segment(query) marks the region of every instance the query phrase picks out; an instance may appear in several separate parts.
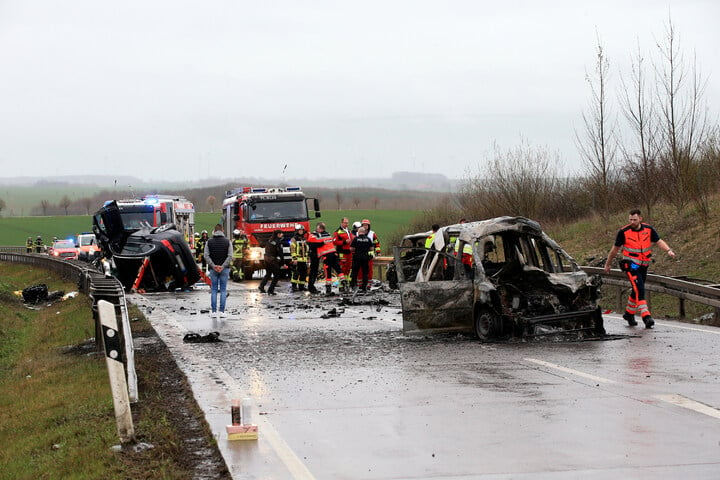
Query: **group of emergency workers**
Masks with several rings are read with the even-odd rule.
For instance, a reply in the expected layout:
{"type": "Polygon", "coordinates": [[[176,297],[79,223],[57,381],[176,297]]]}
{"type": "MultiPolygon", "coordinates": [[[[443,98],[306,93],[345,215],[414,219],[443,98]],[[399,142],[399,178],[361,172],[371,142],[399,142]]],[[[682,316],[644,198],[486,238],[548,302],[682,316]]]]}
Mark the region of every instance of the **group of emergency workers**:
{"type": "MultiPolygon", "coordinates": [[[[291,259],[290,270],[290,283],[293,292],[301,292],[320,293],[315,284],[322,263],[326,295],[332,295],[333,278],[337,278],[340,283],[340,292],[350,291],[358,285],[361,292],[366,292],[372,279],[373,265],[373,258],[381,252],[380,242],[368,219],[355,222],[351,227],[348,218],[343,218],[338,228],[331,233],[327,231],[325,223],[319,222],[313,232],[306,232],[303,225],[297,224],[289,245],[291,259]]],[[[244,277],[242,265],[244,256],[247,255],[249,244],[247,235],[241,230],[235,229],[231,240],[233,253],[230,276],[234,281],[242,281],[244,277]]],[[[196,260],[206,271],[207,263],[203,254],[209,234],[204,230],[195,236],[196,260]]],[[[273,294],[276,281],[274,278],[268,290],[264,288],[268,280],[264,280],[259,289],[263,293],[273,294]]],[[[278,256],[273,254],[271,259],[265,258],[266,263],[278,256]]],[[[276,269],[273,267],[273,278],[276,269]]]]}
{"type": "Polygon", "coordinates": [[[38,235],[34,241],[31,236],[28,236],[26,242],[26,253],[33,253],[33,251],[36,253],[42,253],[46,251],[46,248],[42,239],[41,235],[38,235]]]}
{"type": "MultiPolygon", "coordinates": [[[[48,247],[45,245],[41,235],[37,235],[36,239],[34,241],[31,236],[28,236],[26,242],[26,253],[46,253],[48,247]]],[[[59,239],[54,235],[52,242],[54,243],[59,239]]]]}
{"type": "Polygon", "coordinates": [[[381,252],[380,242],[368,219],[356,222],[351,227],[348,218],[343,218],[340,225],[332,234],[327,231],[325,223],[319,221],[314,232],[306,233],[301,225],[296,225],[296,233],[291,242],[290,247],[293,269],[291,281],[293,291],[302,291],[306,288],[311,293],[320,293],[315,286],[315,281],[318,277],[320,263],[322,261],[326,295],[332,295],[333,276],[338,278],[341,292],[355,289],[358,285],[362,292],[366,292],[372,278],[372,259],[381,252]]]}

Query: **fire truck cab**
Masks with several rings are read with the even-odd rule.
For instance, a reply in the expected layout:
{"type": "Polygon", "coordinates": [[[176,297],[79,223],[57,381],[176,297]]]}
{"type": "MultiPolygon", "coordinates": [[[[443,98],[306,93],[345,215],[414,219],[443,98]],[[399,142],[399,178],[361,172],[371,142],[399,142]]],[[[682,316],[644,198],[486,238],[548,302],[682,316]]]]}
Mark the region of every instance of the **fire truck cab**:
{"type": "Polygon", "coordinates": [[[289,242],[295,232],[295,225],[300,224],[309,232],[310,210],[314,211],[314,218],[321,216],[318,198],[307,198],[300,187],[240,187],[226,192],[226,197],[223,203],[223,213],[221,222],[225,227],[230,238],[234,229],[244,231],[248,238],[249,247],[243,259],[243,272],[246,279],[252,278],[253,272],[265,268],[263,259],[264,247],[276,229],[282,230],[284,234],[283,247],[286,265],[290,263],[289,242]],[[312,200],[312,208],[308,205],[312,200]]]}
{"type": "Polygon", "coordinates": [[[194,205],[185,198],[171,195],[146,195],[139,199],[118,200],[117,205],[126,230],[136,230],[142,228],[150,228],[157,227],[171,223],[175,224],[177,230],[182,233],[192,251],[194,247],[194,205]]]}

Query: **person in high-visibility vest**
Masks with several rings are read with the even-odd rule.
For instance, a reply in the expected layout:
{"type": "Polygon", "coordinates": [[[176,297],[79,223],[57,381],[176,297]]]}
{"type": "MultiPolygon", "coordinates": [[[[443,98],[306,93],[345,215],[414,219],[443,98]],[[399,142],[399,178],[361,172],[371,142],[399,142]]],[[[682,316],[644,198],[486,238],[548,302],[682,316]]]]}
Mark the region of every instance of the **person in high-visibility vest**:
{"type": "Polygon", "coordinates": [[[323,261],[324,267],[326,291],[326,295],[333,295],[332,288],[332,278],[334,271],[337,275],[343,290],[347,289],[347,281],[340,267],[334,243],[333,237],[326,231],[324,222],[318,223],[316,231],[308,237],[307,242],[317,247],[317,257],[323,261]]]}
{"type": "MultiPolygon", "coordinates": [[[[376,256],[380,256],[381,252],[381,248],[379,240],[377,235],[371,228],[370,220],[364,218],[361,222],[361,226],[365,228],[367,232],[366,234],[369,239],[373,242],[373,247],[369,253],[370,256],[368,274],[366,283],[369,285],[373,277],[373,258],[376,256]]],[[[359,278],[358,281],[362,280],[362,278],[359,278]]],[[[359,274],[362,275],[362,272],[359,274]]]]}
{"type": "Polygon", "coordinates": [[[474,279],[473,256],[472,244],[466,242],[463,246],[462,251],[459,251],[460,247],[460,242],[459,238],[455,241],[456,263],[457,265],[457,257],[459,256],[460,262],[463,266],[466,278],[471,280],[474,279]]]}
{"type": "Polygon", "coordinates": [[[295,234],[290,242],[290,251],[292,262],[291,285],[292,291],[304,291],[307,284],[307,272],[309,253],[309,248],[307,242],[307,235],[304,226],[298,223],[295,227],[295,234]]]}
{"type": "Polygon", "coordinates": [[[350,275],[352,264],[352,253],[349,245],[354,237],[349,228],[349,218],[342,218],[341,224],[333,234],[340,265],[343,272],[346,277],[350,275]]]}
{"type": "Polygon", "coordinates": [[[34,244],[32,238],[33,237],[28,237],[26,241],[26,253],[32,253],[34,244]]]}
{"type": "Polygon", "coordinates": [[[437,232],[440,228],[441,227],[437,224],[433,224],[431,228],[432,232],[426,239],[425,242],[425,248],[431,248],[437,232]]]}
{"type": "Polygon", "coordinates": [[[39,235],[38,235],[35,241],[35,249],[36,253],[42,253],[44,249],[44,243],[41,236],[39,235]]]}
{"type": "Polygon", "coordinates": [[[369,269],[370,253],[374,248],[372,240],[367,237],[367,233],[365,227],[360,227],[357,232],[357,236],[352,240],[351,247],[353,251],[353,263],[352,274],[350,284],[350,288],[354,290],[356,286],[356,279],[361,275],[364,280],[360,285],[360,289],[363,293],[367,291],[368,286],[367,282],[369,277],[369,269]]]}
{"type": "Polygon", "coordinates": [[[209,239],[207,230],[203,230],[201,233],[201,237],[196,241],[196,262],[202,264],[202,270],[205,271],[207,270],[207,263],[206,258],[204,253],[205,247],[209,239]]]}
{"type": "Polygon", "coordinates": [[[623,317],[631,327],[637,325],[634,314],[639,313],[647,329],[652,328],[655,323],[647,304],[645,297],[645,282],[652,253],[652,244],[656,245],[666,252],[671,258],[675,258],[675,253],[651,226],[642,222],[641,210],[635,208],[629,212],[629,224],[621,228],[617,233],[614,245],[609,252],[604,268],[604,273],[609,273],[611,262],[622,249],[622,258],[620,262],[620,268],[627,276],[632,288],[627,301],[626,310],[623,317]]]}
{"type": "Polygon", "coordinates": [[[233,248],[232,262],[230,270],[230,276],[235,281],[243,281],[243,262],[244,254],[249,242],[248,238],[242,230],[236,229],[233,232],[232,246],[233,248]]]}

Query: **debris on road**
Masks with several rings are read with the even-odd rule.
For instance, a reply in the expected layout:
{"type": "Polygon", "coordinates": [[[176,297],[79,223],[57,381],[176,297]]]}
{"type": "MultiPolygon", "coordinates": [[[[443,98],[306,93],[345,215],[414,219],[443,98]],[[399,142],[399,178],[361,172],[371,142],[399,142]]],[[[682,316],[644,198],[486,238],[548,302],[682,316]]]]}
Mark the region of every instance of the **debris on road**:
{"type": "Polygon", "coordinates": [[[203,336],[199,334],[190,332],[186,334],[183,339],[183,343],[208,343],[223,342],[219,337],[219,332],[211,332],[203,336]]]}

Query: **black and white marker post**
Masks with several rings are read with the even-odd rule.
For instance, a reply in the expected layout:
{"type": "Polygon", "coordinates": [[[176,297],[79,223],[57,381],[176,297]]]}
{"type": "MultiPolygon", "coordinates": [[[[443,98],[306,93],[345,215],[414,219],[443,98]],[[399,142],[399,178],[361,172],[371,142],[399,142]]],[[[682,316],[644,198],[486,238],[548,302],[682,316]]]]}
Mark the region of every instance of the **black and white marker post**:
{"type": "Polygon", "coordinates": [[[110,302],[103,300],[99,300],[97,305],[102,329],[104,347],[114,405],[114,409],[120,441],[124,444],[135,442],[135,433],[132,418],[122,352],[123,352],[115,311],[115,306],[110,302]]]}

